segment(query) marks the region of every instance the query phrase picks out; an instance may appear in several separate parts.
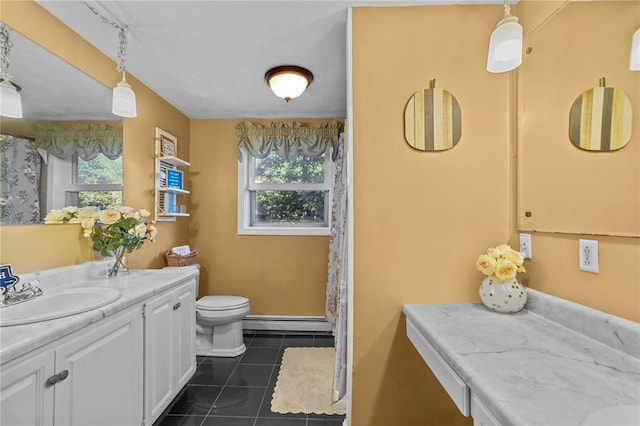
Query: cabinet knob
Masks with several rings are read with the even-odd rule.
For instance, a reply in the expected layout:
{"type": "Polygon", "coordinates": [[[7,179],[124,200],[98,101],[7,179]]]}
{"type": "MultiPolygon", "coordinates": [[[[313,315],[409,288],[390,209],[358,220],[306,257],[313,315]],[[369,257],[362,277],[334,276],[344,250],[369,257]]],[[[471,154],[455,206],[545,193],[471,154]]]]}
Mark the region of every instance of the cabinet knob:
{"type": "Polygon", "coordinates": [[[61,381],[63,381],[67,378],[69,374],[69,370],[64,370],[58,374],[54,375],[47,379],[45,383],[45,387],[50,387],[61,381]]]}
{"type": "Polygon", "coordinates": [[[177,303],[173,306],[173,310],[176,310],[180,308],[181,304],[179,301],[178,303],[177,303]]]}

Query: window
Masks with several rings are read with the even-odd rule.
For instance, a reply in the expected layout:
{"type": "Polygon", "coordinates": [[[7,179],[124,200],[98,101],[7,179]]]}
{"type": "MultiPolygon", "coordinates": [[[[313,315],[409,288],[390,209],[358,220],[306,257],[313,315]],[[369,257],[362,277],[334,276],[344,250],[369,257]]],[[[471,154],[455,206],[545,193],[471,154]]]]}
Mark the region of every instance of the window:
{"type": "Polygon", "coordinates": [[[288,160],[282,159],[273,149],[266,158],[259,159],[252,157],[243,150],[243,159],[238,165],[238,234],[284,235],[329,235],[332,163],[329,153],[314,158],[305,156],[299,148],[296,156],[288,160]]]}
{"type": "Polygon", "coordinates": [[[65,160],[49,155],[48,166],[48,188],[47,211],[53,208],[61,208],[65,206],[76,206],[80,207],[91,206],[101,209],[116,208],[122,205],[122,188],[123,174],[122,157],[112,160],[100,153],[95,159],[88,161],[80,160],[77,155],[65,160]]]}

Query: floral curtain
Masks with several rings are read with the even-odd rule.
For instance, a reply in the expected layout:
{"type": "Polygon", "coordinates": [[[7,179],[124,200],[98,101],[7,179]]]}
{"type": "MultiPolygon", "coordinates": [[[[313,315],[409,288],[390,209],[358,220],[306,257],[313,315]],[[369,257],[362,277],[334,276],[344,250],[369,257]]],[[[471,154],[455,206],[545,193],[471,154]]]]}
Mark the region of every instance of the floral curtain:
{"type": "Polygon", "coordinates": [[[333,402],[340,400],[346,393],[346,371],[347,355],[346,351],[347,323],[347,282],[348,272],[347,268],[348,252],[347,211],[347,173],[346,157],[344,150],[343,135],[336,150],[335,169],[333,184],[333,195],[331,215],[331,230],[329,247],[328,268],[329,273],[326,294],[326,316],[328,321],[334,323],[334,330],[336,353],[333,384],[334,390],[332,397],[333,402]]]}
{"type": "Polygon", "coordinates": [[[30,140],[6,135],[0,135],[0,224],[21,224],[38,223],[40,219],[39,187],[41,164],[42,159],[30,140]]]}
{"type": "Polygon", "coordinates": [[[267,127],[257,123],[247,122],[241,122],[236,127],[236,141],[238,149],[238,158],[242,162],[242,155],[241,148],[245,148],[250,155],[256,158],[264,158],[269,155],[270,149],[275,149],[279,156],[285,159],[290,159],[296,156],[297,150],[301,149],[305,156],[317,157],[323,154],[329,146],[333,148],[333,160],[335,160],[340,133],[341,123],[336,121],[322,123],[317,127],[308,127],[299,122],[292,122],[273,122],[267,127]]]}
{"type": "Polygon", "coordinates": [[[36,134],[35,146],[44,150],[61,159],[69,159],[75,154],[84,161],[89,161],[95,158],[101,153],[111,160],[116,159],[122,155],[123,143],[123,130],[121,124],[113,125],[105,123],[77,123],[68,128],[53,124],[35,124],[36,134]]]}

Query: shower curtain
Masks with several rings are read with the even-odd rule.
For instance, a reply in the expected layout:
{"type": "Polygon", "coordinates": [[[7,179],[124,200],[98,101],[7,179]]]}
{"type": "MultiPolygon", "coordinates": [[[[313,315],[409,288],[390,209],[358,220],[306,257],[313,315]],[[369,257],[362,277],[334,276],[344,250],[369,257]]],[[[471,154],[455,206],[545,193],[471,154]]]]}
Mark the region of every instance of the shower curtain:
{"type": "Polygon", "coordinates": [[[326,295],[326,319],[334,324],[334,331],[336,354],[334,373],[332,402],[337,402],[346,394],[347,336],[347,279],[348,275],[347,266],[348,253],[347,210],[347,187],[348,183],[346,157],[344,150],[344,137],[341,133],[335,161],[335,170],[332,190],[333,194],[331,216],[331,230],[329,250],[328,271],[329,271],[326,295]]]}
{"type": "Polygon", "coordinates": [[[39,187],[41,164],[41,157],[30,140],[8,135],[0,135],[0,224],[23,224],[38,223],[40,219],[39,187]]]}

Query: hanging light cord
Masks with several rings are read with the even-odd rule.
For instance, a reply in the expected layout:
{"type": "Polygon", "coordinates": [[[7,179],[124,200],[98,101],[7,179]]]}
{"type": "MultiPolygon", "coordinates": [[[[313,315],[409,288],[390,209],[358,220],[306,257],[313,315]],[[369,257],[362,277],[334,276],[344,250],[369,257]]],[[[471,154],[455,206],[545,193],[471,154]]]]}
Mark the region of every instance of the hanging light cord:
{"type": "Polygon", "coordinates": [[[99,11],[94,7],[90,5],[84,0],[82,0],[83,5],[84,4],[97,16],[106,24],[111,26],[115,28],[119,31],[119,42],[117,54],[117,70],[123,73],[126,72],[126,68],[125,64],[126,60],[126,55],[127,39],[126,32],[128,28],[125,24],[121,24],[115,21],[111,21],[99,13],[99,11]]]}
{"type": "Polygon", "coordinates": [[[8,28],[4,23],[0,23],[0,49],[1,53],[0,64],[0,81],[4,81],[8,82],[11,80],[11,76],[9,72],[9,58],[11,50],[14,44],[10,41],[8,28]]]}
{"type": "Polygon", "coordinates": [[[518,18],[514,16],[511,15],[510,12],[509,0],[505,0],[504,9],[504,16],[502,20],[498,22],[497,26],[499,26],[505,23],[512,22],[518,22],[518,18]]]}

